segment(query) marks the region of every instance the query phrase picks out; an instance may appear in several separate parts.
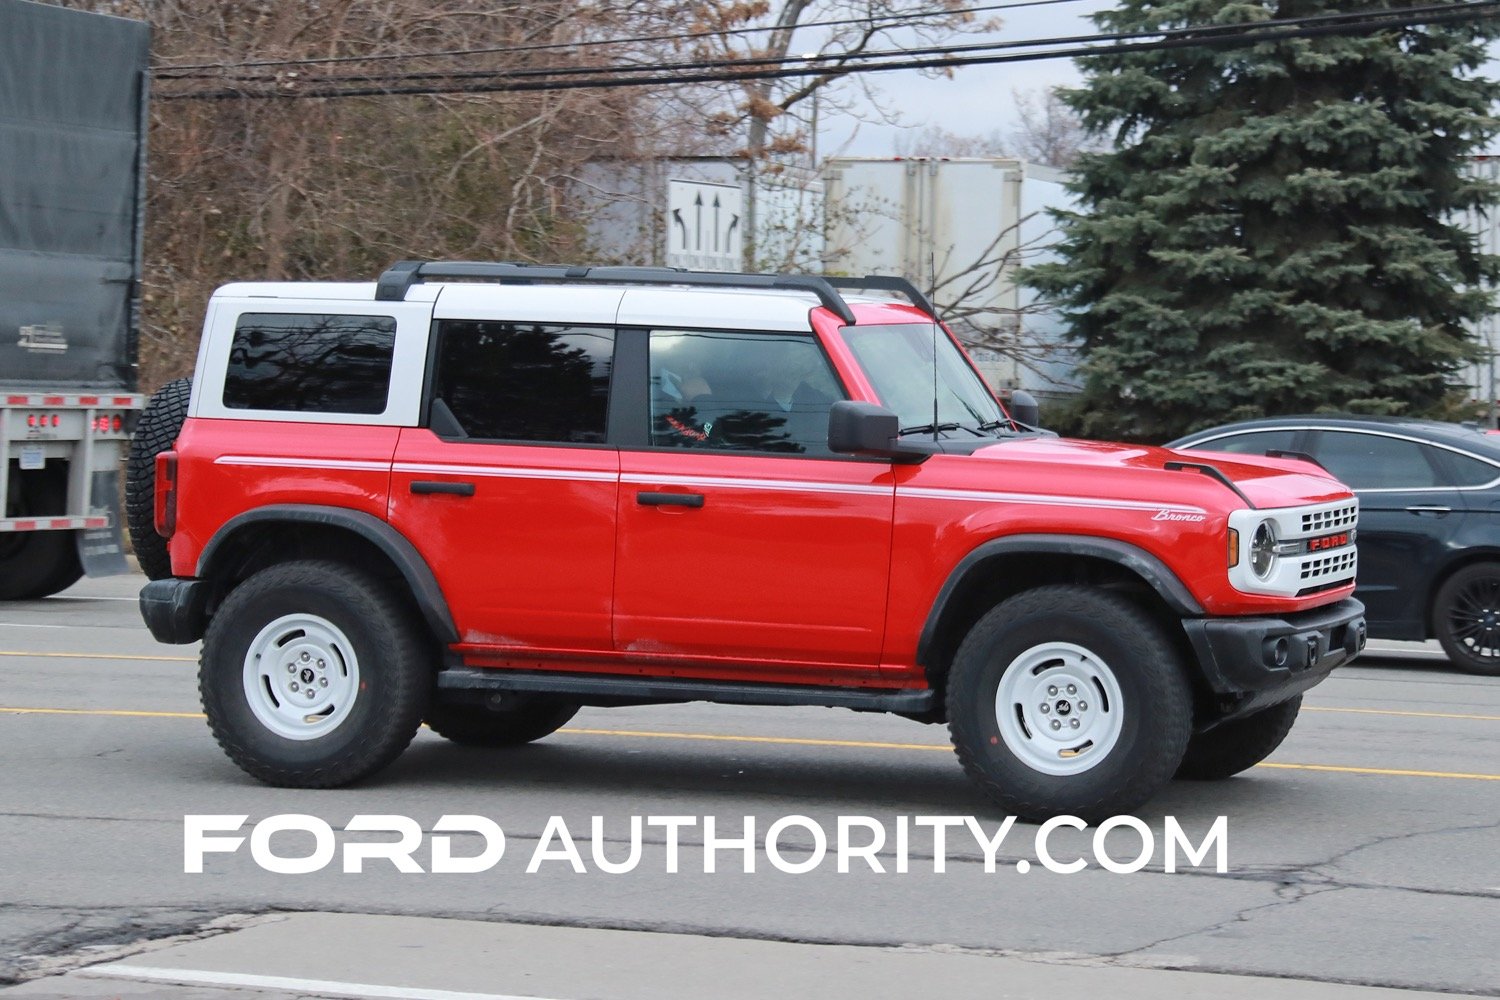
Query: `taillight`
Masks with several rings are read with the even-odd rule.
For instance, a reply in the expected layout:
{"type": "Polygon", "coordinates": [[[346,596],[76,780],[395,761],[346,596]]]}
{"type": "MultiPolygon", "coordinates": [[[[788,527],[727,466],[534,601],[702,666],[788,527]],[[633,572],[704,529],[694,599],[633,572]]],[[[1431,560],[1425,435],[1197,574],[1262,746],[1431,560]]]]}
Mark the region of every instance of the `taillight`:
{"type": "Polygon", "coordinates": [[[177,472],[177,457],[175,451],[164,451],[155,456],[154,528],[159,536],[169,539],[175,531],[177,472]]]}

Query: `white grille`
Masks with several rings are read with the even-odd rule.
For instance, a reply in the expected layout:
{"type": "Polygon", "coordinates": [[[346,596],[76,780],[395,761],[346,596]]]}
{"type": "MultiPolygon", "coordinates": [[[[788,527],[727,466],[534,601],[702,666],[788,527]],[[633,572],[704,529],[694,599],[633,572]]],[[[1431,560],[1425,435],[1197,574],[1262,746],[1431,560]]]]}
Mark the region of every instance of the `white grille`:
{"type": "Polygon", "coordinates": [[[1300,570],[1300,578],[1306,585],[1316,585],[1323,582],[1354,576],[1357,557],[1353,549],[1327,556],[1304,558],[1300,570]]]}
{"type": "Polygon", "coordinates": [[[1238,510],[1230,514],[1229,525],[1240,533],[1240,562],[1229,570],[1230,583],[1241,592],[1291,597],[1332,588],[1352,582],[1356,576],[1357,556],[1354,541],[1358,518],[1358,500],[1345,499],[1327,503],[1284,508],[1238,510]],[[1253,572],[1250,559],[1252,542],[1256,530],[1263,521],[1272,521],[1281,553],[1268,577],[1262,578],[1253,572]],[[1348,541],[1336,548],[1304,553],[1305,541],[1314,538],[1323,538],[1336,533],[1348,533],[1348,541]]]}
{"type": "Polygon", "coordinates": [[[1302,514],[1301,520],[1301,530],[1303,534],[1315,534],[1355,525],[1358,515],[1358,506],[1356,502],[1302,514]]]}

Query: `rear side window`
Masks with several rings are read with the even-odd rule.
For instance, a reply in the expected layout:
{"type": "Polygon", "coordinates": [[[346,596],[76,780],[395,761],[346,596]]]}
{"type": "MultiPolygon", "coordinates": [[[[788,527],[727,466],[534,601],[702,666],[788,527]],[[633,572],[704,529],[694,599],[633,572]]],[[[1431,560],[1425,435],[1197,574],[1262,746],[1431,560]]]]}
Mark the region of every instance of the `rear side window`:
{"type": "MultiPolygon", "coordinates": [[[[448,321],[438,324],[439,346],[433,394],[435,411],[438,400],[444,404],[464,436],[480,439],[561,443],[603,443],[606,439],[608,398],[614,347],[613,329],[486,321],[448,321]]],[[[434,415],[433,428],[442,432],[434,415]]]]}
{"type": "Polygon", "coordinates": [[[397,320],[382,316],[320,314],[243,314],[239,316],[229,357],[223,399],[226,408],[357,414],[381,414],[387,407],[397,320]]]}
{"type": "Polygon", "coordinates": [[[1429,449],[1414,441],[1375,434],[1333,431],[1324,431],[1316,437],[1313,447],[1314,456],[1334,476],[1355,489],[1426,489],[1438,485],[1438,478],[1427,454],[1429,449]]]}
{"type": "Polygon", "coordinates": [[[1443,481],[1447,484],[1464,487],[1473,487],[1486,485],[1500,478],[1500,469],[1490,463],[1468,455],[1442,450],[1435,450],[1434,454],[1444,471],[1443,481]]]}

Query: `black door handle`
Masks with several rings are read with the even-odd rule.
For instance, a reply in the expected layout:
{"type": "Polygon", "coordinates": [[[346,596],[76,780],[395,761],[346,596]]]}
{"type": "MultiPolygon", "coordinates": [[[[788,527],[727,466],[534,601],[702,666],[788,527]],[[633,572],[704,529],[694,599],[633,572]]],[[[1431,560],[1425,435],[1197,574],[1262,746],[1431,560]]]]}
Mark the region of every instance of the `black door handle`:
{"type": "Polygon", "coordinates": [[[637,503],[644,506],[680,506],[692,508],[703,508],[705,499],[702,494],[692,493],[675,493],[642,491],[637,494],[637,503]]]}
{"type": "Polygon", "coordinates": [[[446,494],[467,497],[473,496],[475,492],[475,485],[470,482],[438,481],[411,481],[410,486],[410,492],[414,494],[446,494]]]}

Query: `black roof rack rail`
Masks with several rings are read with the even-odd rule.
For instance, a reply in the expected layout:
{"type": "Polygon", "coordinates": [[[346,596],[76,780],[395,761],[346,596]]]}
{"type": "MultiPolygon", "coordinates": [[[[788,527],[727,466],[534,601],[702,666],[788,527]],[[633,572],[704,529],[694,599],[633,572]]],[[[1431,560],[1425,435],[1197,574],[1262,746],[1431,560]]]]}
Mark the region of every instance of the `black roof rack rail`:
{"type": "Polygon", "coordinates": [[[850,289],[868,289],[886,291],[893,291],[905,296],[912,304],[936,320],[938,315],[934,305],[927,295],[906,278],[896,276],[868,275],[862,278],[848,277],[829,277],[824,279],[835,288],[850,289]]]}
{"type": "Polygon", "coordinates": [[[756,274],[696,271],[658,267],[548,265],[505,262],[476,262],[472,261],[428,262],[408,260],[397,262],[377,279],[376,301],[403,301],[412,285],[430,279],[474,279],[516,284],[586,282],[782,289],[807,291],[816,295],[822,305],[838,315],[848,325],[856,322],[853,312],[829,279],[810,275],[756,274]]]}

